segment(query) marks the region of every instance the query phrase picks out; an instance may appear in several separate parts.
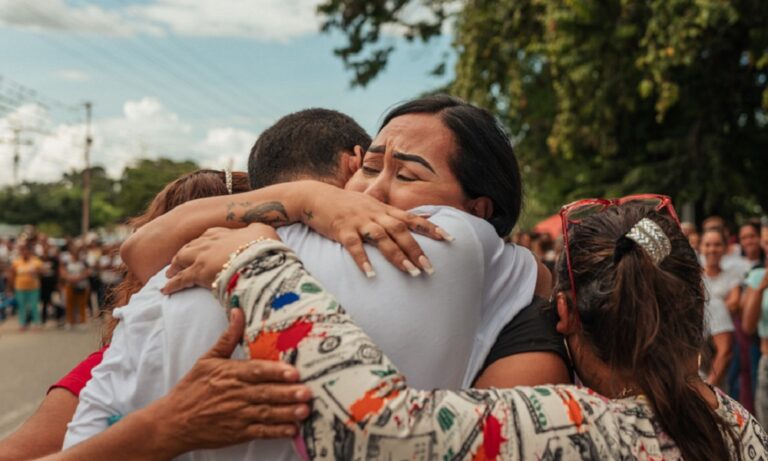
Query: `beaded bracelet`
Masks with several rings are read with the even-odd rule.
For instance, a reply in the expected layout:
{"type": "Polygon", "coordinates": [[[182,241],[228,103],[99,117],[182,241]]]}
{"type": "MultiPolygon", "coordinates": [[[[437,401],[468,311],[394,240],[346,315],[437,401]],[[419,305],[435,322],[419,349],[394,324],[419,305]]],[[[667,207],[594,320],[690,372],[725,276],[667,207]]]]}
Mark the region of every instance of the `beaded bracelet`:
{"type": "Polygon", "coordinates": [[[238,247],[235,251],[231,252],[227,260],[223,265],[221,269],[217,274],[211,286],[211,289],[215,297],[218,293],[218,282],[222,275],[230,266],[234,260],[238,256],[246,250],[255,244],[260,243],[266,241],[278,241],[267,237],[259,237],[242,245],[238,247]]]}

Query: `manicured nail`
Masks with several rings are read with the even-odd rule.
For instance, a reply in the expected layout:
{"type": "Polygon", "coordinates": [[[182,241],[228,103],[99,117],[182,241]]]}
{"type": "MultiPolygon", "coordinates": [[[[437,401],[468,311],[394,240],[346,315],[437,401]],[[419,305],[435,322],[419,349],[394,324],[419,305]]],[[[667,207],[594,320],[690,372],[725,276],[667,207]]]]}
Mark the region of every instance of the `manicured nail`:
{"type": "Polygon", "coordinates": [[[454,237],[453,237],[440,227],[436,227],[435,232],[439,235],[445,240],[449,242],[455,241],[454,237]]]}
{"type": "Polygon", "coordinates": [[[363,262],[363,269],[365,274],[367,278],[372,278],[376,276],[376,274],[371,265],[369,262],[365,262],[364,264],[363,262]]]}
{"type": "Polygon", "coordinates": [[[403,261],[403,266],[411,276],[416,277],[418,277],[421,273],[421,271],[410,261],[406,259],[406,260],[403,261]]]}
{"type": "Polygon", "coordinates": [[[421,255],[418,259],[418,261],[422,269],[429,275],[433,275],[435,271],[431,263],[428,258],[424,255],[421,255]]]}

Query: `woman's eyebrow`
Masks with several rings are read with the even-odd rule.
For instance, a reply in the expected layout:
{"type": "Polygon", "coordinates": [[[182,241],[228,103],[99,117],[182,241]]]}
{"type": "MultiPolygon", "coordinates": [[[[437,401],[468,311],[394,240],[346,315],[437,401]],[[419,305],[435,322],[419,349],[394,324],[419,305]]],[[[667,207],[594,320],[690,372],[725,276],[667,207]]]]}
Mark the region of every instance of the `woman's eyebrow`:
{"type": "Polygon", "coordinates": [[[428,161],[422,157],[417,155],[404,153],[400,152],[395,152],[393,155],[394,158],[404,161],[409,161],[418,163],[429,169],[432,173],[436,173],[434,169],[428,161]]]}
{"type": "MultiPolygon", "coordinates": [[[[394,158],[399,160],[419,163],[431,171],[431,172],[436,174],[435,170],[429,162],[421,156],[413,154],[409,154],[402,152],[395,152],[393,155],[394,158]]],[[[386,145],[377,145],[375,146],[370,146],[367,151],[369,153],[384,154],[386,150],[386,145]]]]}

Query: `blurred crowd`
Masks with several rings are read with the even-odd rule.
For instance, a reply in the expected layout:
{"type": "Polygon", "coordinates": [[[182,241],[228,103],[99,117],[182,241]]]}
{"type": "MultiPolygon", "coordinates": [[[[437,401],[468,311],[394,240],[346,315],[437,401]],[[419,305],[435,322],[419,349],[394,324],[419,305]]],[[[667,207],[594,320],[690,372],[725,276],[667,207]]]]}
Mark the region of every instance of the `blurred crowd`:
{"type": "Polygon", "coordinates": [[[122,280],[123,276],[119,254],[119,243],[105,243],[94,237],[55,239],[28,229],[15,237],[0,238],[0,323],[15,316],[21,331],[40,330],[50,323],[60,328],[73,329],[83,329],[89,319],[98,316],[102,308],[107,304],[110,290],[122,280]]]}

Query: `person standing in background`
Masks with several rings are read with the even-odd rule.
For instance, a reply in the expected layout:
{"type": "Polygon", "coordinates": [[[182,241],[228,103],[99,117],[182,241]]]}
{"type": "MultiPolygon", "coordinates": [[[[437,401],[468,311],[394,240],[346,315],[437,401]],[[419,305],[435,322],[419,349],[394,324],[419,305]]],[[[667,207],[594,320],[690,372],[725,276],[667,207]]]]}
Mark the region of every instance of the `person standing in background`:
{"type": "Polygon", "coordinates": [[[63,282],[64,290],[67,328],[71,328],[75,325],[83,325],[86,320],[86,308],[88,304],[90,296],[90,286],[89,279],[91,272],[89,268],[83,259],[79,248],[72,248],[69,253],[68,263],[62,262],[60,270],[60,276],[63,282]],[[77,313],[77,323],[75,319],[77,313]]]}
{"type": "Polygon", "coordinates": [[[11,267],[9,286],[13,286],[14,294],[18,308],[18,319],[21,331],[26,331],[29,318],[34,326],[40,327],[41,323],[39,308],[40,296],[40,273],[42,269],[42,263],[39,258],[33,255],[31,242],[25,242],[20,245],[19,252],[19,257],[13,260],[11,267]]]}
{"type": "Polygon", "coordinates": [[[705,330],[709,332],[709,342],[714,350],[707,379],[710,384],[724,387],[724,378],[730,362],[732,350],[734,326],[731,320],[730,314],[738,309],[739,296],[738,287],[741,277],[736,272],[722,269],[721,263],[726,249],[725,234],[711,227],[702,236],[701,248],[704,261],[704,284],[709,294],[705,307],[705,320],[707,324],[705,330]]]}
{"type": "MultiPolygon", "coordinates": [[[[756,372],[757,376],[755,390],[755,414],[761,424],[768,423],[768,272],[763,263],[763,267],[754,268],[748,273],[745,283],[745,289],[741,301],[743,309],[742,326],[745,333],[750,335],[756,332],[760,338],[760,349],[761,355],[756,372]]],[[[760,244],[763,254],[768,253],[768,223],[764,223],[761,230],[760,244]]]]}
{"type": "Polygon", "coordinates": [[[59,283],[60,257],[58,247],[48,245],[41,259],[43,263],[41,274],[41,304],[42,322],[44,326],[48,319],[48,313],[52,312],[58,324],[62,326],[63,316],[63,307],[54,301],[54,293],[57,291],[59,283]]]}
{"type": "Polygon", "coordinates": [[[121,261],[119,254],[119,245],[105,245],[102,249],[102,255],[99,259],[98,264],[98,276],[99,282],[97,295],[99,310],[100,313],[106,306],[109,299],[111,299],[112,291],[123,279],[121,269],[120,271],[121,261]]]}

